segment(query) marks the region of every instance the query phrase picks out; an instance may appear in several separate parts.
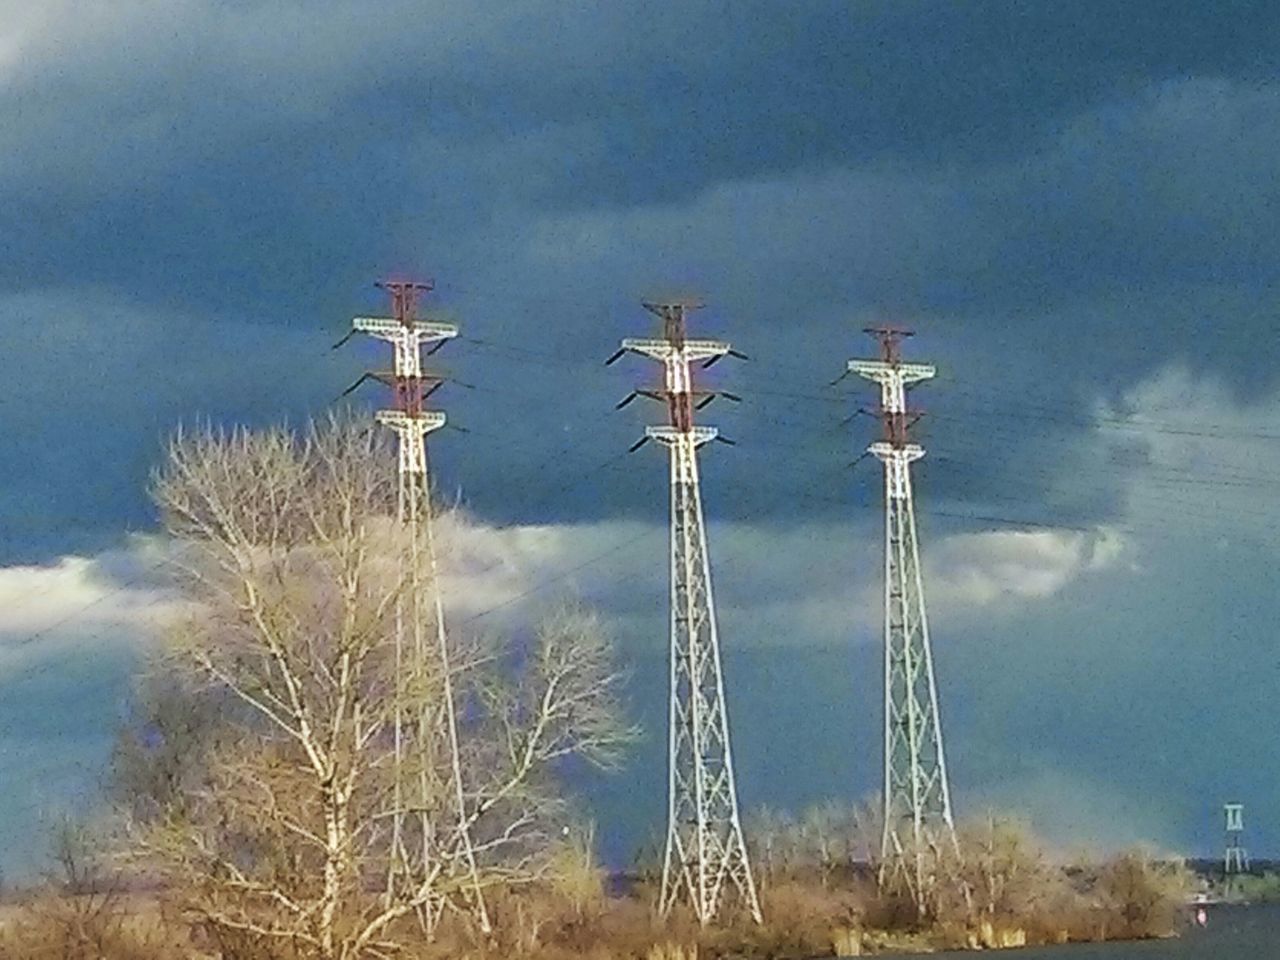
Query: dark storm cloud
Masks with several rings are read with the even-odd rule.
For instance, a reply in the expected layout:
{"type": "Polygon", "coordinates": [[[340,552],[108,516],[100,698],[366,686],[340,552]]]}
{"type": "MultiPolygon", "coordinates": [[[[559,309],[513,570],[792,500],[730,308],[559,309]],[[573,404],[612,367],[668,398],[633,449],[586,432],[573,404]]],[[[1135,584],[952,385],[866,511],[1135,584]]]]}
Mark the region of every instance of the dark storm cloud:
{"type": "Polygon", "coordinates": [[[154,528],[154,513],[147,499],[148,474],[160,456],[165,438],[179,422],[279,422],[291,412],[322,408],[338,394],[358,357],[331,355],[325,342],[278,325],[229,322],[189,311],[177,312],[121,300],[102,290],[69,292],[39,292],[0,298],[0,354],[4,359],[7,391],[0,404],[6,437],[6,455],[0,458],[0,564],[46,560],[62,553],[101,549],[127,529],[148,531],[154,528]]]}
{"type": "Polygon", "coordinates": [[[379,264],[421,255],[404,247],[415,223],[431,223],[437,254],[505,208],[576,209],[689,199],[721,182],[872,165],[928,171],[1016,157],[1082,111],[1155,83],[1190,76],[1253,78],[1267,69],[1257,43],[1277,16],[1269,5],[1235,5],[1234,16],[1193,3],[1129,5],[1123,13],[1046,5],[885,3],[691,4],[657,15],[647,5],[445,4],[424,17],[414,4],[393,4],[372,18],[356,3],[153,6],[128,2],[87,18],[60,7],[21,30],[1,99],[13,122],[6,125],[6,271],[11,285],[65,283],[71,277],[118,284],[134,295],[194,296],[261,310],[271,297],[285,314],[326,302],[379,264]]]}
{"type": "MultiPolygon", "coordinates": [[[[446,4],[425,18],[409,3],[369,18],[359,4],[132,4],[83,17],[55,4],[43,15],[15,11],[17,44],[3,60],[6,164],[0,172],[0,282],[16,293],[52,289],[173,318],[178,337],[193,323],[193,350],[170,351],[169,376],[241,353],[236,325],[296,327],[296,351],[332,336],[352,311],[373,308],[366,282],[383,271],[432,272],[470,334],[507,349],[451,347],[449,363],[483,389],[449,402],[477,439],[443,456],[478,508],[510,520],[530,506],[557,517],[611,515],[651,501],[616,483],[562,491],[546,473],[570,452],[580,473],[629,443],[642,420],[599,416],[646,369],[603,372],[596,365],[618,336],[645,330],[635,297],[665,283],[703,289],[716,305],[699,327],[731,337],[761,362],[725,378],[759,406],[714,415],[743,445],[723,469],[753,482],[732,484],[722,508],[732,516],[813,511],[843,488],[837,470],[856,441],[833,429],[853,406],[806,400],[857,346],[861,321],[886,314],[917,324],[924,349],[961,385],[1000,375],[1073,405],[1172,356],[1197,356],[1241,385],[1267,381],[1274,363],[1248,339],[1211,336],[1225,322],[1265,329],[1273,312],[1275,175],[1268,159],[1280,143],[1276,89],[1266,86],[1270,6],[1132,5],[1122,13],[996,4],[693,4],[659,15],[640,5],[446,4]],[[529,472],[516,499],[504,485],[510,468],[529,472]],[[1037,359],[1061,351],[1075,362],[1047,367],[1037,359]],[[818,491],[802,506],[786,490],[818,491]]],[[[251,388],[296,415],[325,395],[285,356],[207,385],[208,401],[164,408],[166,417],[220,408],[219,392],[237,397],[254,368],[269,379],[251,388]]],[[[14,471],[7,493],[36,530],[48,530],[43,491],[67,470],[53,451],[35,458],[49,470],[14,471]]],[[[154,455],[154,433],[126,415],[103,419],[96,441],[139,463],[154,455]]],[[[972,446],[972,420],[996,401],[958,397],[930,387],[957,421],[936,420],[930,437],[972,446]]],[[[106,351],[99,366],[104,410],[133,410],[148,390],[106,351]]],[[[1005,481],[997,468],[937,462],[942,488],[964,500],[1005,481]]],[[[142,518],[141,498],[105,491],[90,514],[142,518]]],[[[1007,442],[1049,470],[1060,445],[1036,445],[1014,420],[1007,442]]],[[[1107,511],[1106,492],[1065,505],[1069,519],[1107,511]]],[[[27,351],[35,379],[54,380],[46,351],[27,351]]],[[[137,330],[97,324],[94,331],[137,340],[137,330]]]]}
{"type": "MultiPolygon", "coordinates": [[[[655,370],[641,361],[603,368],[619,337],[652,331],[636,299],[659,288],[698,289],[712,301],[693,329],[730,339],[755,360],[707,376],[747,400],[706,412],[739,446],[713,451],[703,463],[721,593],[745,804],[809,802],[874,782],[874,651],[836,646],[872,634],[880,476],[868,461],[846,471],[873,431],[865,385],[823,386],[871,345],[857,331],[868,320],[895,319],[920,329],[910,353],[939,363],[941,377],[920,391],[929,456],[918,468],[927,556],[939,549],[936,637],[958,794],[1023,804],[1039,792],[1116,804],[1168,791],[1149,824],[1087,824],[1097,836],[1200,842],[1197,805],[1224,780],[1218,735],[1266,750],[1245,714],[1198,715],[1223,673],[1266,647],[1270,591],[1220,580],[1221,559],[1197,552],[1216,536],[1245,537],[1265,571],[1271,520],[1265,494],[1234,514],[1242,489],[1275,471],[1255,458],[1276,384],[1280,7],[1272,3],[1067,4],[875,2],[608,4],[363,2],[0,3],[0,434],[0,563],[47,561],[69,551],[97,554],[127,531],[155,528],[144,486],[165,434],[179,420],[270,422],[322,410],[362,369],[387,362],[371,344],[327,352],[353,313],[380,309],[368,281],[389,271],[433,276],[465,335],[438,358],[458,378],[442,401],[468,435],[440,435],[433,448],[441,484],[495,522],[602,523],[564,565],[601,555],[586,593],[635,634],[639,710],[658,734],[615,793],[660,780],[662,623],[643,619],[662,607],[666,474],[658,452],[622,453],[659,410],[609,407],[655,370]],[[1066,574],[1094,562],[1074,538],[1103,520],[1158,538],[1171,516],[1203,526],[1131,570],[1109,567],[1076,583],[1066,574]],[[1098,416],[1177,417],[1179,430],[1235,423],[1240,447],[1178,461],[1153,435],[1100,428],[1098,416]],[[1028,603],[1003,619],[986,606],[966,620],[945,599],[994,582],[964,567],[977,554],[1017,576],[994,579],[1028,603]],[[1172,368],[1219,391],[1197,407],[1180,387],[1135,406],[1129,387],[1172,368]],[[939,541],[944,533],[1023,519],[1052,528],[1045,540],[939,541]],[[653,528],[640,553],[615,550],[618,520],[639,518],[653,528]],[[804,769],[784,767],[798,737],[815,746],[804,769]],[[775,645],[793,636],[817,646],[800,654],[775,645]]],[[[28,771],[58,737],[67,763],[99,764],[125,672],[115,647],[104,696],[55,661],[12,691],[10,759],[28,771]],[[43,710],[67,727],[22,734],[22,717],[43,710]]],[[[92,568],[100,577],[138,579],[149,567],[109,552],[92,568]]],[[[1269,761],[1240,785],[1251,804],[1271,803],[1269,761]]],[[[1252,702],[1266,702],[1267,673],[1247,677],[1252,702]]],[[[48,790],[85,789],[79,773],[48,790]]]]}
{"type": "MultiPolygon", "coordinates": [[[[978,503],[1008,482],[1026,484],[1026,472],[1007,469],[1015,457],[1028,462],[1032,476],[1074,472],[1072,445],[1101,395],[1113,398],[1172,359],[1222,377],[1245,397],[1274,384],[1275,264],[1280,258],[1272,223],[1279,185],[1268,162],[1280,118],[1280,90],[1191,79],[1152,87],[1072,119],[1017,159],[932,173],[854,170],[722,183],[687,202],[548,213],[524,228],[522,275],[533,277],[534,294],[553,299],[546,277],[568,285],[578,303],[609,303],[607,323],[579,308],[559,313],[553,330],[534,311],[492,312],[504,336],[523,344],[531,331],[570,354],[646,319],[607,288],[642,288],[646,276],[676,276],[689,285],[723,291],[724,299],[696,321],[698,329],[727,335],[760,362],[725,376],[757,405],[713,416],[745,444],[729,456],[760,495],[738,486],[731,492],[741,516],[798,508],[795,495],[820,482],[830,496],[840,485],[830,474],[851,447],[838,421],[868,399],[865,388],[840,402],[820,385],[840,371],[842,356],[870,348],[855,331],[869,318],[904,318],[922,331],[912,351],[938,361],[945,380],[922,389],[919,399],[937,416],[927,422],[926,436],[947,458],[932,465],[942,494],[978,503]],[[1002,449],[998,458],[983,451],[994,442],[1002,449]]],[[[1114,497],[1102,489],[1067,497],[1062,518],[1072,523],[1106,514],[1114,497]]],[[[511,363],[541,375],[565,375],[535,358],[511,363]]],[[[584,371],[576,385],[597,392],[598,376],[584,371]]]]}

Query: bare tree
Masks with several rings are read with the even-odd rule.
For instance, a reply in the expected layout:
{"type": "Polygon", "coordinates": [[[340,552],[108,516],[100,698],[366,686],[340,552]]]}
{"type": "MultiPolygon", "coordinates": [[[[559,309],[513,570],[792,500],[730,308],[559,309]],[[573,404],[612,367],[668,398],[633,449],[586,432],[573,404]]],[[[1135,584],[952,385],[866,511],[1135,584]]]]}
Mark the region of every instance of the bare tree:
{"type": "Polygon", "coordinates": [[[47,876],[48,895],[37,898],[29,907],[31,915],[47,936],[49,954],[74,960],[87,960],[103,956],[121,935],[125,915],[121,874],[111,867],[102,843],[102,832],[79,820],[65,816],[55,822],[51,835],[50,858],[52,868],[47,876]]]}
{"type": "Polygon", "coordinates": [[[296,436],[285,430],[178,433],[153,484],[191,612],[170,631],[167,649],[181,683],[228,704],[192,789],[172,792],[153,816],[137,817],[136,837],[156,868],[191,894],[189,906],[217,936],[339,960],[388,952],[412,915],[430,926],[444,910],[466,915],[463,829],[473,837],[484,884],[515,882],[536,873],[557,795],[552,782],[556,763],[573,755],[606,766],[631,734],[618,718],[611,650],[597,619],[579,610],[564,610],[543,625],[526,657],[513,657],[496,644],[454,644],[449,679],[458,697],[463,791],[461,816],[453,787],[451,745],[441,740],[439,724],[421,723],[406,746],[396,717],[438,717],[444,678],[439,662],[416,662],[407,679],[394,651],[395,615],[408,584],[428,579],[410,566],[424,555],[393,520],[396,490],[390,452],[379,435],[348,419],[332,418],[296,436]],[[416,830],[393,849],[390,825],[407,813],[416,830]],[[422,789],[408,793],[395,789],[407,764],[422,789]]]}
{"type": "Polygon", "coordinates": [[[751,859],[758,872],[758,886],[763,890],[782,873],[786,861],[789,833],[795,826],[787,814],[764,805],[758,808],[747,821],[745,828],[746,837],[751,849],[751,859]]]}
{"type": "Polygon", "coordinates": [[[130,716],[117,733],[112,759],[108,793],[135,821],[145,822],[163,814],[172,815],[181,811],[192,791],[199,786],[210,754],[225,729],[220,716],[229,704],[212,689],[194,690],[167,658],[157,657],[135,680],[130,716]]]}
{"type": "Polygon", "coordinates": [[[1115,918],[1116,932],[1123,937],[1166,936],[1177,928],[1178,918],[1194,885],[1192,875],[1181,858],[1172,856],[1159,857],[1151,850],[1139,848],[1117,854],[1101,868],[1096,884],[1103,908],[1115,918]]]}
{"type": "Polygon", "coordinates": [[[853,831],[852,826],[852,811],[834,802],[829,802],[811,808],[806,811],[799,826],[801,841],[808,853],[808,858],[817,870],[823,887],[828,884],[835,871],[848,868],[852,862],[853,831]]]}
{"type": "Polygon", "coordinates": [[[935,916],[955,918],[964,916],[971,925],[985,922],[992,924],[1022,922],[1043,912],[1048,901],[1061,893],[1062,873],[1053,866],[1026,822],[989,812],[985,817],[961,824],[958,831],[959,856],[946,859],[941,868],[944,874],[933,892],[932,910],[935,916]]]}
{"type": "Polygon", "coordinates": [[[837,875],[851,873],[861,866],[873,864],[879,855],[880,829],[879,799],[874,795],[848,807],[835,802],[828,802],[803,810],[798,819],[784,812],[761,807],[747,824],[748,841],[753,844],[753,859],[761,871],[763,880],[804,877],[816,877],[824,887],[837,875]]]}

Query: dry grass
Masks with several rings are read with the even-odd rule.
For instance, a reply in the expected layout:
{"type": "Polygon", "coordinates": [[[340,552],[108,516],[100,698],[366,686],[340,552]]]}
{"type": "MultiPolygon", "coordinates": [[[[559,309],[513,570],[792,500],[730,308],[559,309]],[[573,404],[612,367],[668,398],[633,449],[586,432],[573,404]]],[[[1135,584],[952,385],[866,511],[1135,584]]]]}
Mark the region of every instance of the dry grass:
{"type": "MultiPolygon", "coordinates": [[[[983,949],[1085,940],[1165,936],[1175,931],[1189,879],[1185,869],[1136,850],[1099,864],[1064,867],[1050,861],[1024,827],[992,819],[963,831],[961,859],[941,865],[940,885],[956,893],[933,898],[930,917],[922,919],[912,899],[877,890],[873,872],[829,855],[835,844],[813,843],[818,862],[807,863],[793,855],[759,878],[765,923],[758,926],[742,913],[727,915],[718,926],[703,929],[681,908],[667,919],[657,916],[654,885],[638,882],[626,896],[608,896],[605,871],[594,858],[591,829],[569,836],[559,845],[539,882],[493,889],[489,905],[495,932],[483,937],[462,913],[443,921],[430,943],[411,922],[397,932],[404,947],[397,960],[754,960],[868,955],[947,948],[983,949]]],[[[224,929],[202,926],[185,907],[199,901],[170,888],[163,897],[121,894],[116,875],[100,871],[75,834],[66,834],[58,851],[65,879],[0,912],[0,957],[39,960],[170,960],[205,957],[223,960],[313,960],[299,945],[232,936],[224,929]]]]}
{"type": "MultiPolygon", "coordinates": [[[[924,926],[902,900],[880,897],[872,885],[852,874],[772,882],[763,891],[764,926],[739,915],[716,928],[700,929],[686,912],[661,921],[647,896],[606,897],[599,868],[580,850],[565,852],[571,868],[555,882],[508,891],[492,899],[495,934],[487,941],[466,924],[444,925],[433,944],[419,940],[398,956],[405,960],[728,960],[849,957],[950,947],[987,948],[1077,940],[1165,935],[1175,927],[1183,878],[1179,870],[1134,852],[1089,870],[1075,870],[1069,884],[1055,884],[1026,916],[948,918],[924,926]]],[[[152,898],[46,895],[36,896],[0,915],[0,956],[17,960],[173,960],[219,956],[230,960],[306,960],[307,955],[247,942],[215,942],[152,898]]]]}
{"type": "Polygon", "coordinates": [[[0,919],[0,955],[9,960],[172,960],[202,956],[182,924],[168,922],[154,900],[131,897],[106,901],[99,895],[69,896],[41,894],[6,910],[0,919]]]}

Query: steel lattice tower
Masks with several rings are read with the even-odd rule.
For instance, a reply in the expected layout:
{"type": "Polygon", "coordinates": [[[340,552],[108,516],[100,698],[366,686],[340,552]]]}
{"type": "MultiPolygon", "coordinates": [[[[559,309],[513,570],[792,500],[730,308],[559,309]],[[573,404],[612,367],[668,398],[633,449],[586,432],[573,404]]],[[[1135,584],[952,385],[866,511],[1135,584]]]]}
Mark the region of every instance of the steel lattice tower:
{"type": "Polygon", "coordinates": [[[884,438],[868,448],[884,465],[885,493],[884,624],[884,775],[881,883],[905,881],[922,910],[938,856],[946,849],[957,850],[929,634],[914,508],[910,464],[924,456],[924,449],[907,438],[915,416],[909,413],[906,400],[908,386],[934,377],[935,366],[901,361],[901,340],[911,332],[889,328],[870,328],[865,330],[881,343],[879,360],[851,360],[846,370],[881,385],[880,415],[884,438]]]}
{"type": "Polygon", "coordinates": [[[1233,874],[1246,873],[1250,867],[1247,853],[1242,843],[1243,825],[1243,805],[1239,803],[1225,803],[1224,808],[1226,842],[1224,858],[1224,876],[1229,882],[1233,874]]]}
{"type": "Polygon", "coordinates": [[[701,924],[711,922],[723,903],[726,884],[736,889],[742,904],[757,923],[762,919],[739,816],[696,453],[701,445],[720,438],[714,428],[694,425],[694,412],[718,396],[738,399],[729,393],[694,389],[692,363],[710,364],[727,355],[742,357],[721,341],[686,339],[686,312],[701,304],[691,301],[644,303],[644,307],[663,321],[663,336],[658,339],[625,339],[609,363],[629,351],[661,362],[664,369],[663,389],[636,391],[619,404],[620,408],[639,395],[665,402],[669,413],[669,424],[649,427],[635,449],[650,439],[667,446],[670,458],[670,673],[668,826],[660,900],[660,912],[667,914],[679,898],[687,899],[701,924]]]}
{"type": "MultiPolygon", "coordinates": [[[[416,320],[418,296],[432,289],[430,282],[387,281],[377,284],[391,296],[392,318],[356,317],[352,322],[352,333],[364,333],[393,344],[395,369],[389,374],[366,374],[356,385],[370,376],[393,387],[395,407],[375,412],[376,421],[396,433],[398,444],[398,520],[403,525],[409,550],[408,578],[396,605],[394,651],[396,674],[392,830],[386,897],[392,899],[400,882],[422,885],[437,867],[432,859],[454,857],[454,852],[432,848],[440,839],[431,818],[440,792],[437,747],[443,733],[448,771],[443,788],[455,818],[457,854],[465,874],[462,879],[481,929],[489,933],[490,924],[481,889],[465,803],[449,647],[435,545],[426,441],[427,434],[446,425],[445,413],[423,409],[425,400],[444,381],[424,371],[423,348],[432,353],[457,334],[456,325],[416,320]],[[423,688],[435,672],[440,676],[440,703],[433,710],[423,688]],[[422,574],[424,549],[431,600],[426,600],[422,574]],[[417,836],[411,838],[406,825],[417,810],[417,836]],[[434,622],[434,638],[427,637],[424,624],[434,622]],[[415,852],[407,849],[414,839],[421,845],[415,852]],[[416,704],[416,711],[406,711],[405,704],[416,704]],[[406,762],[413,751],[415,763],[406,762]]],[[[428,903],[428,925],[433,924],[444,903],[428,903]]]]}

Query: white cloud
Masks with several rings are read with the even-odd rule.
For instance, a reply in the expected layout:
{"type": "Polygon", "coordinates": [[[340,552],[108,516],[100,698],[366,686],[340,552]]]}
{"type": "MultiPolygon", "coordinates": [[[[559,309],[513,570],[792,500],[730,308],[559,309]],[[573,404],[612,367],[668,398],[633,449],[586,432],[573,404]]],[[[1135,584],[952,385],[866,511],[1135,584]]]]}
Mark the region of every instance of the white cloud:
{"type": "MultiPolygon", "coordinates": [[[[713,583],[724,642],[752,646],[828,646],[877,637],[882,615],[881,546],[878,530],[844,524],[757,525],[737,522],[709,526],[713,583]]],[[[667,548],[665,526],[629,522],[497,528],[454,516],[442,528],[447,597],[456,615],[465,620],[496,607],[522,617],[521,606],[575,592],[597,603],[627,629],[666,643],[667,548]]],[[[1060,592],[1089,574],[1116,566],[1126,554],[1126,540],[1111,530],[1092,533],[1056,530],[983,532],[947,536],[923,545],[927,600],[936,631],[980,611],[985,615],[1010,614],[1060,592]]]]}
{"type": "Polygon", "coordinates": [[[53,564],[0,567],[0,670],[12,677],[27,675],[31,664],[75,654],[87,663],[98,657],[113,657],[122,650],[153,638],[167,619],[182,607],[180,601],[164,582],[164,554],[155,538],[134,538],[126,549],[111,551],[95,557],[65,556],[53,564]]]}
{"type": "MultiPolygon", "coordinates": [[[[883,615],[882,544],[880,531],[869,526],[837,525],[802,525],[784,530],[735,524],[712,528],[711,540],[721,618],[748,635],[750,643],[823,645],[844,644],[851,639],[878,641],[883,615]]],[[[934,632],[953,633],[980,612],[988,621],[994,615],[1010,615],[1064,590],[1092,572],[1114,566],[1125,553],[1125,540],[1113,531],[1102,529],[1093,534],[1068,530],[996,531],[947,535],[921,542],[926,602],[934,632]]]]}
{"type": "Polygon", "coordinates": [[[1272,545],[1280,534],[1280,500],[1276,496],[1276,477],[1280,475],[1280,391],[1244,399],[1215,376],[1195,374],[1179,362],[1164,367],[1129,390],[1118,404],[1099,404],[1100,425],[1096,433],[1096,442],[1113,453],[1112,469],[1121,469],[1124,480],[1124,517],[1136,536],[1154,543],[1173,537],[1229,542],[1242,539],[1272,545]]]}
{"type": "Polygon", "coordinates": [[[102,577],[94,560],[86,557],[67,556],[50,566],[21,566],[0,568],[0,634],[38,633],[55,630],[72,621],[83,626],[132,625],[149,619],[151,609],[162,597],[155,589],[122,586],[102,577]]]}
{"type": "MultiPolygon", "coordinates": [[[[445,594],[452,622],[467,629],[505,628],[529,622],[541,608],[566,596],[577,596],[599,606],[627,629],[653,635],[654,644],[666,643],[667,527],[635,521],[496,527],[455,511],[439,519],[438,539],[445,594]]],[[[783,529],[738,523],[713,525],[710,531],[714,586],[727,642],[755,645],[830,645],[873,634],[880,622],[879,539],[848,526],[820,525],[783,529]]],[[[67,556],[50,565],[0,568],[0,634],[19,648],[47,652],[84,635],[105,632],[136,639],[147,636],[178,604],[163,582],[163,554],[157,540],[139,537],[125,549],[94,557],[67,556]]],[[[966,534],[944,538],[926,548],[926,589],[935,623],[973,611],[1007,607],[1053,595],[1089,571],[1109,566],[1121,552],[1121,540],[1109,534],[1039,531],[966,534]]]]}
{"type": "Polygon", "coordinates": [[[658,534],[666,530],[636,521],[573,525],[516,525],[496,527],[459,513],[443,515],[438,528],[443,587],[450,614],[459,625],[483,620],[484,624],[526,621],[530,611],[569,595],[588,599],[620,595],[619,585],[632,579],[627,572],[645,564],[639,547],[642,541],[653,547],[654,559],[666,562],[658,534]]]}
{"type": "MultiPolygon", "coordinates": [[[[458,513],[447,513],[439,519],[437,537],[446,602],[452,622],[467,629],[509,628],[530,622],[540,610],[566,596],[603,599],[621,596],[621,585],[634,580],[627,571],[642,565],[634,549],[646,540],[650,549],[642,560],[665,565],[664,527],[626,522],[591,525],[539,525],[496,527],[458,513]]],[[[90,657],[98,640],[129,644],[144,642],[184,606],[168,585],[163,541],[156,537],[134,537],[125,547],[94,556],[65,556],[50,564],[0,567],[0,654],[25,660],[45,658],[72,649],[85,649],[90,657]]],[[[658,579],[665,585],[665,566],[658,579]]]]}
{"type": "Polygon", "coordinates": [[[995,531],[950,536],[938,543],[927,559],[927,591],[934,604],[944,612],[957,612],[1054,596],[1083,575],[1113,567],[1126,552],[1126,538],[1113,530],[1101,528],[1095,533],[1057,530],[995,531]]]}

